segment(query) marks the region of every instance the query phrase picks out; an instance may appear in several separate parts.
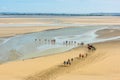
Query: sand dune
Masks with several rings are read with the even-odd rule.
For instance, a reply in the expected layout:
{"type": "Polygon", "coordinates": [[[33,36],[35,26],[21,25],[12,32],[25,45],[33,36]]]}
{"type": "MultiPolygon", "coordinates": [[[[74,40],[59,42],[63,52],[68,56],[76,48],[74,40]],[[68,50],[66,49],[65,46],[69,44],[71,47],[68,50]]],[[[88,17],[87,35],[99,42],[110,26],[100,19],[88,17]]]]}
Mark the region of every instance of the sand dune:
{"type": "MultiPolygon", "coordinates": [[[[57,66],[50,68],[49,69],[34,75],[27,78],[26,80],[75,80],[73,79],[77,80],[81,80],[79,79],[86,80],[97,80],[95,79],[99,80],[102,79],[107,80],[120,79],[119,74],[120,76],[120,64],[118,64],[119,59],[120,55],[119,53],[119,49],[114,49],[114,51],[112,47],[117,47],[116,44],[120,43],[120,41],[119,43],[118,41],[114,43],[114,45],[109,42],[105,43],[107,45],[105,46],[104,46],[100,44],[94,45],[97,47],[97,51],[93,52],[88,52],[89,54],[87,58],[81,59],[80,59],[76,57],[72,63],[72,65],[67,67],[59,66],[57,66]],[[106,49],[106,47],[109,47],[107,46],[112,46],[110,47],[106,49]],[[111,50],[108,49],[112,49],[113,50],[111,54],[111,50]],[[115,51],[116,51],[116,53],[112,53],[115,51]],[[111,76],[113,77],[108,77],[111,76]],[[55,79],[56,78],[58,79],[55,79]]],[[[79,51],[79,50],[83,52],[84,49],[86,53],[86,49],[84,48],[81,49],[79,48],[73,50],[80,52],[79,51]]],[[[104,44],[103,42],[102,44],[104,44]]]]}
{"type": "Polygon", "coordinates": [[[80,79],[83,80],[120,80],[120,66],[119,61],[120,55],[119,53],[120,51],[118,47],[120,47],[119,44],[120,46],[120,42],[118,41],[114,42],[108,42],[95,45],[98,49],[97,50],[94,54],[97,54],[95,55],[97,56],[91,55],[95,57],[91,57],[90,56],[90,60],[92,58],[93,60],[93,62],[89,64],[87,63],[90,61],[86,61],[85,64],[87,64],[86,66],[77,68],[77,71],[75,71],[71,73],[67,74],[57,78],[56,80],[80,80],[80,79]],[[96,56],[96,60],[95,58],[96,56]]]}
{"type": "Polygon", "coordinates": [[[87,52],[86,47],[82,48],[76,48],[72,50],[59,54],[48,56],[32,59],[21,61],[10,62],[5,64],[0,65],[0,80],[75,80],[81,80],[79,79],[86,80],[101,80],[99,79],[108,80],[114,80],[112,79],[118,80],[120,79],[119,74],[120,76],[120,65],[118,61],[119,61],[120,53],[119,55],[120,50],[119,49],[120,41],[109,41],[111,42],[106,42],[95,44],[96,48],[97,46],[97,51],[96,51],[93,53],[89,53],[89,55],[87,58],[81,59],[75,58],[76,57],[78,57],[79,53],[85,53],[87,52]],[[63,67],[62,65],[63,61],[68,59],[69,58],[73,58],[73,56],[75,59],[70,67],[63,67]]]}

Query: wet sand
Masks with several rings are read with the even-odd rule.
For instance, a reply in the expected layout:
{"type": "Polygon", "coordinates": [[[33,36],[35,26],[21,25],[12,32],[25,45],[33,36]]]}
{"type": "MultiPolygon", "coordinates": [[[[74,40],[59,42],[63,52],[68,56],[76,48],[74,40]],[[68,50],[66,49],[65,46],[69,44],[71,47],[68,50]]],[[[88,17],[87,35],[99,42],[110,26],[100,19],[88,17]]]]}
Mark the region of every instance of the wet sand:
{"type": "Polygon", "coordinates": [[[96,38],[110,38],[120,36],[120,29],[102,29],[104,30],[100,30],[95,33],[99,36],[96,38]]]}

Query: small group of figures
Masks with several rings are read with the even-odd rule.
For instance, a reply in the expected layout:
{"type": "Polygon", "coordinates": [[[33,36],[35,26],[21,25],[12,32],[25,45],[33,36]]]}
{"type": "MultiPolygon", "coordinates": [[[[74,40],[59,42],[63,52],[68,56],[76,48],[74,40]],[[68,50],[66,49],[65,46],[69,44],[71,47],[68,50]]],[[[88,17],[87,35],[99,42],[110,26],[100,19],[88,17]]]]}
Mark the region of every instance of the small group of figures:
{"type": "MultiPolygon", "coordinates": [[[[63,62],[64,66],[70,66],[75,58],[70,58],[72,59],[68,59],[68,60],[63,62]]],[[[87,46],[88,50],[93,51],[97,50],[95,49],[97,48],[92,45],[89,44],[87,45],[88,47],[87,46]]],[[[85,54],[80,53],[78,58],[83,59],[83,58],[87,58],[88,54],[89,53],[83,53],[85,54]]],[[[84,43],[83,42],[83,44],[84,44],[84,43]]]]}
{"type": "Polygon", "coordinates": [[[94,45],[88,44],[88,48],[87,46],[88,50],[93,51],[97,50],[96,49],[96,47],[92,46],[94,45]]]}
{"type": "Polygon", "coordinates": [[[76,45],[81,46],[79,45],[84,45],[84,43],[82,42],[80,43],[76,41],[64,41],[63,44],[66,45],[76,45]]]}
{"type": "MultiPolygon", "coordinates": [[[[35,42],[39,42],[39,44],[50,44],[55,45],[57,41],[54,39],[35,39],[35,42]]],[[[73,41],[63,41],[63,45],[69,46],[72,45],[83,46],[85,44],[83,42],[79,43],[81,42],[73,41]]]]}
{"type": "MultiPolygon", "coordinates": [[[[75,58],[70,58],[72,59],[68,59],[68,60],[63,62],[64,66],[70,66],[75,58]]],[[[89,55],[87,53],[83,54],[80,53],[79,56],[80,59],[87,57],[89,55]]]]}
{"type": "Polygon", "coordinates": [[[71,65],[71,61],[72,63],[74,59],[72,57],[70,60],[69,58],[66,62],[65,60],[63,64],[66,65],[64,66],[71,65]]]}
{"type": "Polygon", "coordinates": [[[56,44],[56,40],[54,39],[48,40],[50,39],[35,39],[35,41],[39,41],[41,43],[48,44],[46,43],[54,45],[56,44]]]}
{"type": "Polygon", "coordinates": [[[84,54],[79,54],[79,58],[84,58],[88,56],[88,54],[86,53],[84,54]]]}

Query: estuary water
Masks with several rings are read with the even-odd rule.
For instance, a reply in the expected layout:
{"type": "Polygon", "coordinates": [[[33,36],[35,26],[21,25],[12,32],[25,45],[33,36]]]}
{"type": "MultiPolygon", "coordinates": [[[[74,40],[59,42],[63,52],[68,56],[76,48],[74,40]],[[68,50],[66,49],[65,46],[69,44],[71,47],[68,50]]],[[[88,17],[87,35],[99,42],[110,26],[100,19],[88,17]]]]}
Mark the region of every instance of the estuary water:
{"type": "Polygon", "coordinates": [[[0,38],[0,61],[1,63],[13,60],[24,59],[26,59],[40,56],[44,56],[52,54],[55,54],[69,50],[76,47],[80,46],[79,44],[82,42],[86,43],[84,44],[99,42],[115,39],[120,38],[120,35],[119,37],[115,37],[106,39],[98,39],[97,36],[99,35],[95,34],[96,31],[104,29],[116,28],[120,28],[119,26],[115,27],[111,26],[78,26],[79,27],[75,27],[63,28],[59,29],[49,30],[38,32],[28,34],[13,36],[15,37],[4,38],[0,38]]]}

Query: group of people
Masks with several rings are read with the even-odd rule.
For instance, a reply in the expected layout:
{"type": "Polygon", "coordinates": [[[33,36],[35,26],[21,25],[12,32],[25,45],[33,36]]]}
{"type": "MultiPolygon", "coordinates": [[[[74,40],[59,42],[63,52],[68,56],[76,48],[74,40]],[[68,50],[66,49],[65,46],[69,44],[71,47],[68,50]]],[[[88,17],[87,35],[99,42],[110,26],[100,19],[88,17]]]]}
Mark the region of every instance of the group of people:
{"type": "MultiPolygon", "coordinates": [[[[39,44],[48,44],[55,45],[57,41],[54,39],[35,39],[35,42],[39,42],[39,44]]],[[[67,41],[63,41],[63,45],[68,46],[75,45],[73,46],[77,45],[75,46],[81,46],[85,44],[82,42],[81,43],[73,40],[70,41],[66,40],[67,41]]]]}
{"type": "Polygon", "coordinates": [[[76,41],[65,41],[64,40],[63,45],[75,45],[80,46],[85,44],[82,42],[81,43],[76,41]]]}
{"type": "MultiPolygon", "coordinates": [[[[70,58],[72,59],[68,59],[68,60],[63,62],[64,66],[70,66],[72,63],[74,59],[75,58],[70,58]]],[[[89,51],[95,51],[96,49],[97,48],[92,45],[88,44],[87,47],[89,51]]],[[[83,53],[85,54],[80,53],[79,56],[80,59],[85,58],[88,56],[88,53],[83,53]]]]}
{"type": "Polygon", "coordinates": [[[39,43],[44,44],[50,44],[55,45],[56,44],[56,40],[54,39],[49,40],[51,39],[35,39],[36,43],[38,40],[39,43]]]}
{"type": "MultiPolygon", "coordinates": [[[[74,59],[75,58],[70,58],[72,59],[68,59],[68,60],[63,62],[64,66],[70,66],[72,63],[74,59]]],[[[83,54],[80,53],[79,55],[79,59],[80,57],[81,59],[87,57],[88,54],[87,53],[83,54]]]]}
{"type": "Polygon", "coordinates": [[[71,65],[71,62],[73,62],[73,58],[70,59],[69,58],[66,62],[65,60],[63,64],[66,65],[71,65]]]}
{"type": "Polygon", "coordinates": [[[88,48],[87,46],[88,50],[90,50],[95,51],[96,49],[93,45],[89,44],[88,43],[88,48]]]}

